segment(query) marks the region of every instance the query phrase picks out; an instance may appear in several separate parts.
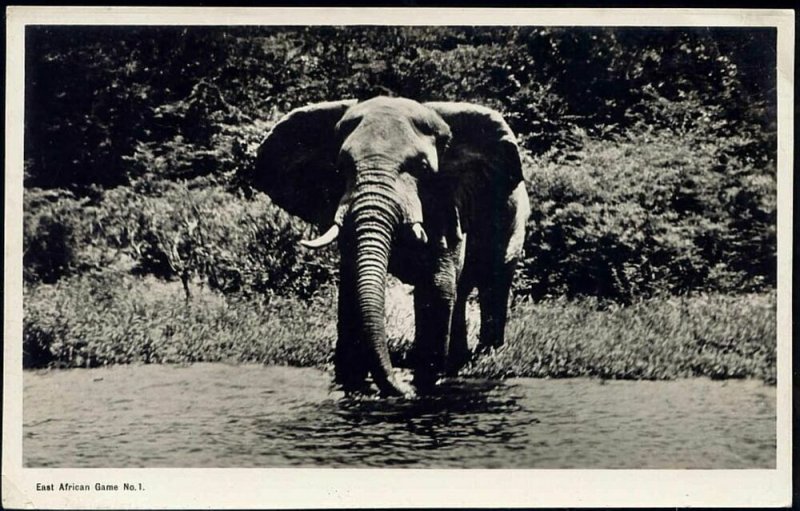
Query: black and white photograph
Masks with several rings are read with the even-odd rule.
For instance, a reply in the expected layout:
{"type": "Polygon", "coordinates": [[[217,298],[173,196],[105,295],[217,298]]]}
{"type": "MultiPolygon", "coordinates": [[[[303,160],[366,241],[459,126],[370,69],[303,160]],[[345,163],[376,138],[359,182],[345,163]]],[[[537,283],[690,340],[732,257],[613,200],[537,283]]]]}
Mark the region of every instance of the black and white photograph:
{"type": "Polygon", "coordinates": [[[777,505],[790,503],[792,114],[794,15],[791,11],[689,12],[634,17],[618,12],[444,9],[417,22],[419,10],[345,9],[92,9],[40,7],[9,10],[6,189],[3,506],[9,507],[90,508],[184,507],[501,506],[570,504],[777,505]]]}

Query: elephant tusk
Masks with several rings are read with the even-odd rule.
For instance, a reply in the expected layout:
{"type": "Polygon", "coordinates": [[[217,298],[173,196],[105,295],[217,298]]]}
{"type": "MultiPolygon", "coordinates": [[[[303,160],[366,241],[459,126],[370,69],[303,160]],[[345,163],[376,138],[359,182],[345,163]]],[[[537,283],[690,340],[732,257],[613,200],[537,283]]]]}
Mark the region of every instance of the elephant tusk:
{"type": "Polygon", "coordinates": [[[424,229],[420,223],[414,223],[412,226],[412,230],[417,240],[423,243],[427,243],[428,239],[427,235],[424,229]]]}
{"type": "Polygon", "coordinates": [[[338,238],[340,228],[338,224],[333,224],[323,235],[311,240],[301,240],[300,244],[306,248],[315,249],[327,246],[338,238]]]}
{"type": "Polygon", "coordinates": [[[454,218],[453,235],[457,241],[463,241],[464,235],[461,224],[460,213],[459,208],[455,206],[454,211],[454,218]]]}

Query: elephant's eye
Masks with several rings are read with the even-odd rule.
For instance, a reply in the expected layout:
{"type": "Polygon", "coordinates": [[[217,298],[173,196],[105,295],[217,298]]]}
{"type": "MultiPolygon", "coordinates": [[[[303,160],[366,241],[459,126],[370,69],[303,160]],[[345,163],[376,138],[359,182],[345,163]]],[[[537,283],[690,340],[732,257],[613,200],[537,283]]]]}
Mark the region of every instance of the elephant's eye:
{"type": "Polygon", "coordinates": [[[435,168],[428,155],[421,154],[408,161],[404,167],[403,171],[408,173],[415,177],[420,178],[431,175],[432,173],[436,172],[435,168]]]}
{"type": "Polygon", "coordinates": [[[421,156],[420,165],[421,171],[425,174],[430,175],[436,173],[438,170],[438,163],[437,156],[435,152],[421,156]]]}

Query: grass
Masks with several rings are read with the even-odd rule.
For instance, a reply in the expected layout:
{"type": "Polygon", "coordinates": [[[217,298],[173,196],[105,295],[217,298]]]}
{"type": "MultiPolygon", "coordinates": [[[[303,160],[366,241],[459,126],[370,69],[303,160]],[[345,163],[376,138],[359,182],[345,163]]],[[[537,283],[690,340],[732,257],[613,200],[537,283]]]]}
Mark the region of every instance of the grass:
{"type": "MultiPolygon", "coordinates": [[[[336,336],[335,290],[305,302],[285,298],[261,299],[228,298],[197,288],[191,302],[185,303],[180,285],[153,279],[102,273],[60,280],[57,284],[26,287],[24,298],[24,367],[87,367],[123,363],[187,363],[203,361],[235,361],[282,365],[329,367],[336,336]]],[[[720,378],[757,378],[774,385],[776,365],[775,293],[732,296],[724,295],[655,298],[626,306],[607,306],[595,300],[520,303],[511,309],[505,346],[467,365],[461,374],[478,377],[558,377],[591,376],[613,379],[668,379],[693,376],[720,378]]],[[[387,327],[393,360],[402,360],[414,336],[410,297],[404,287],[390,289],[387,327]]],[[[477,327],[473,324],[469,330],[473,344],[477,327]]]]}
{"type": "Polygon", "coordinates": [[[774,294],[757,294],[733,296],[716,294],[691,297],[670,297],[650,299],[627,306],[602,307],[595,301],[526,303],[512,309],[508,327],[506,344],[494,352],[477,360],[463,372],[468,375],[494,377],[522,376],[531,377],[557,377],[594,376],[609,379],[670,379],[695,376],[718,378],[757,378],[773,385],[776,380],[776,300],[774,294]]]}
{"type": "Polygon", "coordinates": [[[271,300],[231,300],[209,291],[196,290],[191,302],[185,302],[180,284],[166,284],[154,278],[138,278],[96,275],[63,280],[53,286],[39,286],[27,289],[24,298],[25,313],[23,333],[25,366],[88,367],[118,363],[183,363],[230,360],[301,366],[322,366],[328,363],[336,334],[334,310],[327,300],[321,299],[308,303],[278,298],[271,300]]]}

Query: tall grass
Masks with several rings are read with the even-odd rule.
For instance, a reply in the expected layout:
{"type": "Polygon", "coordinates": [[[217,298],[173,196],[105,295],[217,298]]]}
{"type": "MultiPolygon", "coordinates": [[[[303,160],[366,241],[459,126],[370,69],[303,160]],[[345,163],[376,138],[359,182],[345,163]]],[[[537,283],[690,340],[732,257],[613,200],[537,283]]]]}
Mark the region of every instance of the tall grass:
{"type": "Polygon", "coordinates": [[[25,366],[89,367],[119,363],[182,363],[229,360],[303,366],[322,366],[328,362],[336,334],[334,300],[320,298],[315,301],[305,302],[278,297],[267,300],[225,298],[209,291],[198,292],[187,302],[179,285],[165,283],[151,277],[136,278],[97,274],[61,280],[54,286],[43,285],[26,289],[23,339],[25,366]]]}
{"type": "MultiPolygon", "coordinates": [[[[86,367],[122,363],[188,363],[202,361],[241,361],[283,365],[325,367],[330,364],[336,337],[335,291],[330,290],[307,301],[280,297],[265,299],[224,297],[207,289],[196,293],[187,303],[179,284],[109,273],[94,273],[25,288],[23,347],[25,367],[86,367]]],[[[495,377],[523,376],[540,377],[598,376],[603,378],[662,379],[696,376],[719,378],[758,378],[774,384],[776,355],[775,296],[771,293],[738,296],[710,295],[687,298],[656,298],[625,306],[604,304],[596,300],[524,302],[512,308],[504,347],[478,358],[461,372],[464,376],[495,377]]],[[[390,289],[387,329],[394,362],[402,362],[414,336],[410,297],[404,288],[390,289]]],[[[470,326],[472,344],[477,329],[475,324],[470,326]]]]}
{"type": "Polygon", "coordinates": [[[521,304],[512,310],[504,346],[474,363],[463,372],[468,375],[495,377],[521,376],[546,377],[595,376],[612,379],[669,379],[694,376],[717,378],[758,378],[773,384],[776,378],[776,299],[774,293],[729,296],[719,294],[690,297],[670,297],[649,299],[627,306],[604,306],[596,300],[566,301],[521,304]]]}

